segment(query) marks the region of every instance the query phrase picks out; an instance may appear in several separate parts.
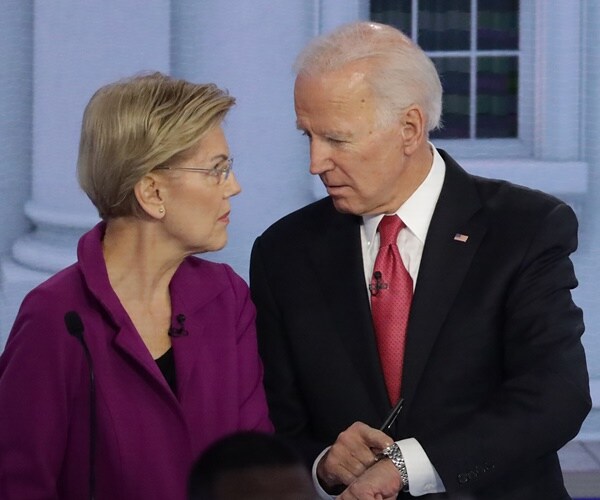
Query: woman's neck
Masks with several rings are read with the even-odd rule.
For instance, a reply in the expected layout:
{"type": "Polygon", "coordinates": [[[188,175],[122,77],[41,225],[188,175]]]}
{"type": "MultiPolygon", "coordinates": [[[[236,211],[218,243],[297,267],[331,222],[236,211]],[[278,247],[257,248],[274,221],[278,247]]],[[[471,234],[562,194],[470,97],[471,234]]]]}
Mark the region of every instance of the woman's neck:
{"type": "Polygon", "coordinates": [[[171,321],[171,304],[169,286],[171,279],[185,256],[170,250],[162,237],[157,233],[158,229],[156,225],[146,221],[130,218],[121,218],[108,221],[103,242],[103,252],[110,284],[151,354],[155,359],[161,355],[170,347],[171,343],[168,331],[171,321]]]}

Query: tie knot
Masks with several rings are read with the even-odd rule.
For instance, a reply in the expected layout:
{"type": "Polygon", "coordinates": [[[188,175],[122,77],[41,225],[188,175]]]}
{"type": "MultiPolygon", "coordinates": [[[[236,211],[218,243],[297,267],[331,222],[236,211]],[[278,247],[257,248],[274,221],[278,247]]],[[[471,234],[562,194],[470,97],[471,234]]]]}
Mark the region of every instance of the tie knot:
{"type": "Polygon", "coordinates": [[[392,244],[396,244],[399,232],[405,225],[401,219],[396,215],[392,215],[388,216],[384,216],[377,227],[380,234],[380,248],[392,244]]]}

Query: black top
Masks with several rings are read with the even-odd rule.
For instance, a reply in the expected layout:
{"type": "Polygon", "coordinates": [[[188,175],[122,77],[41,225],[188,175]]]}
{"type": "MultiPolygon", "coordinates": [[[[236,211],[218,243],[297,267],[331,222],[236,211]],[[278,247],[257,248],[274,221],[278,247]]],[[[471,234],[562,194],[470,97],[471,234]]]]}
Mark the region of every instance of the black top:
{"type": "Polygon", "coordinates": [[[176,392],[176,377],[174,357],[173,349],[171,346],[165,353],[155,360],[159,368],[166,380],[168,384],[174,393],[176,392]]]}

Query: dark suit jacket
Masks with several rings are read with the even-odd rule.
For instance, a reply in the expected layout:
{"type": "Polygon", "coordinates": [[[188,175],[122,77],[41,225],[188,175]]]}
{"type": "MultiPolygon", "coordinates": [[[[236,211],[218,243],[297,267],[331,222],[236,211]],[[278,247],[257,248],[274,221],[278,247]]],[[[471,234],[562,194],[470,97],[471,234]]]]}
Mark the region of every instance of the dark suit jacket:
{"type": "MultiPolygon", "coordinates": [[[[576,435],[591,406],[585,357],[580,338],[584,328],[581,310],[573,304],[570,291],[577,283],[569,256],[577,247],[577,221],[572,209],[552,196],[504,182],[471,176],[441,150],[447,168],[443,187],[428,231],[410,314],[402,387],[405,402],[393,438],[415,437],[423,447],[451,495],[479,499],[540,500],[567,498],[556,451],[576,435]],[[456,232],[469,236],[465,243],[454,239],[456,232]]],[[[376,348],[361,256],[360,217],[338,213],[328,197],[282,218],[255,241],[251,262],[251,290],[258,312],[259,347],[265,366],[265,382],[272,420],[279,432],[300,442],[310,459],[335,440],[339,433],[357,420],[378,428],[390,410],[376,348]]]]}

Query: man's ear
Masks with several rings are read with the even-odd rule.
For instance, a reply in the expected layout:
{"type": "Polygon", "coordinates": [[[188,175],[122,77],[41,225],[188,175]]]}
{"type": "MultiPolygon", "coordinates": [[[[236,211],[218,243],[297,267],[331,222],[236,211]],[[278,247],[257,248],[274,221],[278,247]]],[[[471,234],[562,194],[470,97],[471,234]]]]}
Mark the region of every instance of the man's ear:
{"type": "Polygon", "coordinates": [[[134,193],[141,208],[151,217],[157,219],[161,219],[166,215],[165,198],[165,186],[161,179],[156,175],[152,173],[148,173],[139,180],[134,187],[134,193]]]}
{"type": "Polygon", "coordinates": [[[408,156],[416,151],[426,136],[426,130],[425,117],[420,107],[416,105],[413,105],[405,112],[402,119],[401,130],[405,152],[408,156]]]}

